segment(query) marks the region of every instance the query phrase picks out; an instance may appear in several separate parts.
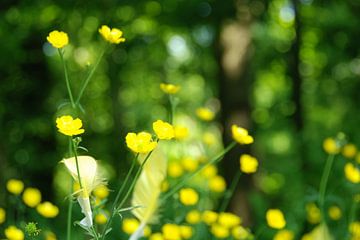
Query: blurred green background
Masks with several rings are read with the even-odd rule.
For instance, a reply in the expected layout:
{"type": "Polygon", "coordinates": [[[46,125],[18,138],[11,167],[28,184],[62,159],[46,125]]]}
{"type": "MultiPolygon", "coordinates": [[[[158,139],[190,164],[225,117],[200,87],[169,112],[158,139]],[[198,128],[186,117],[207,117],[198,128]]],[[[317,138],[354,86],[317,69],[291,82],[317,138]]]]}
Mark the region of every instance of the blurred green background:
{"type": "MultiPolygon", "coordinates": [[[[169,82],[182,85],[180,111],[192,115],[196,107],[207,105],[218,109],[217,120],[224,130],[223,137],[225,144],[231,141],[229,131],[231,123],[237,123],[250,129],[256,140],[251,149],[246,149],[261,160],[261,172],[255,176],[244,179],[232,202],[231,209],[241,215],[247,224],[256,227],[264,218],[264,211],[269,207],[281,207],[287,214],[294,229],[305,229],[303,205],[306,200],[313,197],[319,183],[326,155],[321,148],[323,139],[343,131],[351,142],[358,143],[360,139],[359,79],[360,71],[359,43],[360,35],[360,2],[356,0],[292,0],[246,0],[231,1],[209,0],[118,1],[112,0],[97,1],[1,0],[0,7],[0,205],[6,204],[4,183],[10,178],[20,178],[29,186],[35,186],[42,190],[43,198],[54,201],[61,207],[67,204],[58,193],[57,188],[58,164],[66,152],[66,141],[56,132],[55,117],[69,110],[65,108],[57,109],[67,96],[60,60],[56,52],[45,40],[50,31],[57,29],[68,33],[71,41],[65,53],[75,92],[88,70],[88,66],[95,62],[104,43],[97,31],[102,24],[120,28],[128,41],[112,48],[105,56],[85,93],[82,104],[86,111],[83,116],[86,132],[83,136],[83,143],[95,158],[101,160],[113,178],[110,184],[125,174],[128,167],[130,155],[124,144],[124,137],[127,132],[151,129],[152,120],[167,118],[166,101],[159,89],[160,82],[169,82]]],[[[222,171],[228,182],[232,179],[240,150],[230,153],[222,163],[222,171]]],[[[343,162],[337,162],[329,186],[329,192],[336,197],[343,172],[343,162]]]]}

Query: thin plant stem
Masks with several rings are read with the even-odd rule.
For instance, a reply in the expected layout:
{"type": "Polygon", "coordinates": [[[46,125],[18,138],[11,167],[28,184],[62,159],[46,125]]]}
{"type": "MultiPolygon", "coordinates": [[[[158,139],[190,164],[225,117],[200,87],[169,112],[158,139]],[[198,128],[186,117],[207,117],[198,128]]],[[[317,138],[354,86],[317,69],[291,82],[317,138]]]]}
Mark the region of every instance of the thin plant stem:
{"type": "Polygon", "coordinates": [[[242,174],[242,172],[241,171],[237,171],[236,176],[235,174],[234,178],[231,183],[230,187],[225,193],[224,198],[221,205],[219,209],[219,212],[221,212],[225,211],[232,197],[239,182],[240,178],[242,174]]]}
{"type": "Polygon", "coordinates": [[[133,171],[135,167],[139,154],[136,154],[131,164],[131,166],[129,170],[121,187],[117,193],[116,197],[113,203],[111,213],[109,219],[106,224],[103,230],[102,237],[102,239],[105,239],[105,235],[106,231],[111,224],[112,220],[115,215],[119,199],[123,192],[133,171]]]}
{"type": "Polygon", "coordinates": [[[89,73],[87,77],[84,82],[84,83],[81,88],[78,96],[76,100],[75,105],[78,106],[85,90],[89,83],[97,68],[105,53],[109,45],[107,44],[103,49],[94,66],[89,73]]]}
{"type": "Polygon", "coordinates": [[[75,108],[76,108],[76,107],[72,93],[71,89],[70,82],[67,69],[65,61],[62,50],[60,49],[58,49],[59,54],[62,62],[63,68],[64,70],[65,78],[67,89],[71,103],[72,107],[75,108]]]}
{"type": "Polygon", "coordinates": [[[173,124],[175,111],[175,106],[173,98],[174,97],[170,94],[168,94],[170,108],[170,112],[169,123],[172,124],[173,124]]]}
{"type": "Polygon", "coordinates": [[[74,141],[72,141],[73,151],[75,159],[75,160],[77,171],[79,184],[80,186],[81,191],[83,188],[81,180],[80,170],[79,168],[78,159],[76,146],[74,141]]]}
{"type": "Polygon", "coordinates": [[[151,151],[145,158],[140,166],[137,171],[135,177],[132,182],[127,192],[124,197],[120,203],[118,207],[118,209],[122,209],[121,208],[125,203],[127,199],[132,191],[140,175],[145,164],[151,155],[153,151],[151,151]]]}
{"type": "MultiPolygon", "coordinates": [[[[350,225],[355,219],[355,215],[356,215],[358,199],[356,199],[356,193],[354,197],[353,196],[353,201],[350,209],[348,221],[348,225],[350,225]]],[[[348,231],[347,235],[347,239],[349,239],[350,240],[351,238],[350,232],[348,231]]]]}
{"type": "Polygon", "coordinates": [[[161,200],[164,201],[167,199],[183,187],[188,180],[189,180],[200,172],[205,168],[212,164],[213,164],[221,160],[223,156],[233,148],[236,144],[234,141],[231,143],[221,152],[205,164],[192,173],[186,176],[182,181],[177,184],[168,192],[163,196],[161,200]]]}
{"type": "Polygon", "coordinates": [[[326,162],[323,172],[320,184],[319,191],[319,206],[323,216],[324,221],[325,223],[324,214],[324,206],[326,191],[328,181],[332,166],[334,161],[334,156],[336,155],[330,154],[327,159],[326,162]]]}
{"type": "Polygon", "coordinates": [[[73,183],[73,179],[71,179],[70,191],[69,204],[68,208],[67,225],[67,240],[71,240],[71,229],[72,215],[73,201],[71,193],[72,193],[73,183]]]}
{"type": "Polygon", "coordinates": [[[324,225],[323,231],[323,236],[325,239],[326,231],[326,227],[327,225],[325,215],[324,207],[325,199],[327,184],[331,170],[334,160],[335,155],[330,153],[326,161],[326,162],[321,179],[319,190],[319,206],[321,213],[322,217],[322,221],[324,225]]]}

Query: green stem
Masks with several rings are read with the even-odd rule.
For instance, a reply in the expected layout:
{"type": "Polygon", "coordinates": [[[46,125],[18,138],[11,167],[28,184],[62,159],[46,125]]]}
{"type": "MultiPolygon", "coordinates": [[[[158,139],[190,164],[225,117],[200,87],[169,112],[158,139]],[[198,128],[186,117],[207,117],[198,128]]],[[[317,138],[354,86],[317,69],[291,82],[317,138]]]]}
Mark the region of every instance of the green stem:
{"type": "Polygon", "coordinates": [[[105,233],[108,228],[111,224],[113,217],[115,216],[118,203],[119,199],[122,194],[135,167],[139,154],[136,154],[131,164],[130,170],[129,170],[121,187],[117,193],[116,197],[113,203],[111,213],[109,219],[106,224],[102,234],[102,239],[105,239],[105,233]]]}
{"type": "Polygon", "coordinates": [[[77,149],[76,150],[77,146],[76,146],[74,141],[72,141],[73,151],[75,159],[77,171],[79,184],[80,185],[80,189],[83,190],[83,184],[82,186],[80,171],[78,162],[77,149]]]}
{"type": "Polygon", "coordinates": [[[127,200],[127,199],[131,193],[138,179],[139,178],[143,168],[145,164],[151,155],[153,151],[151,151],[146,157],[143,161],[139,168],[138,169],[136,173],[135,177],[132,182],[130,186],[130,187],[125,195],[125,196],[120,203],[118,207],[118,209],[122,209],[121,208],[125,203],[127,200]]]}
{"type": "Polygon", "coordinates": [[[221,205],[219,209],[219,212],[221,212],[225,211],[230,201],[231,197],[232,197],[239,182],[240,178],[242,174],[242,172],[241,171],[237,171],[236,175],[235,175],[230,187],[225,193],[224,198],[221,205]]]}
{"type": "Polygon", "coordinates": [[[84,92],[96,70],[107,49],[109,45],[107,44],[103,49],[94,66],[89,73],[82,86],[78,96],[76,100],[75,105],[78,106],[82,96],[84,92]]]}
{"type": "Polygon", "coordinates": [[[76,107],[72,93],[71,89],[70,82],[67,69],[63,54],[62,50],[60,49],[58,49],[59,54],[62,62],[65,76],[65,78],[67,89],[71,103],[72,107],[75,108],[76,108],[76,107]]]}
{"type": "MultiPolygon", "coordinates": [[[[355,217],[357,208],[357,204],[358,202],[356,198],[356,193],[353,198],[353,202],[350,209],[349,217],[348,222],[348,227],[355,219],[355,217]]],[[[351,240],[351,235],[349,231],[348,231],[347,235],[348,235],[347,239],[351,240]]]]}
{"type": "Polygon", "coordinates": [[[210,165],[215,163],[221,160],[223,156],[233,148],[236,144],[234,141],[231,143],[221,152],[205,164],[192,173],[186,176],[182,181],[177,184],[168,192],[163,196],[161,200],[164,201],[167,199],[183,187],[188,180],[189,180],[200,172],[205,168],[210,165]]]}
{"type": "Polygon", "coordinates": [[[169,122],[171,124],[173,124],[174,117],[175,111],[175,105],[173,101],[173,96],[170,94],[168,95],[169,97],[170,113],[169,122]]]}
{"type": "Polygon", "coordinates": [[[67,224],[67,240],[71,240],[71,230],[72,214],[73,202],[72,195],[73,183],[73,179],[71,178],[70,192],[69,203],[68,209],[67,224]]]}
{"type": "Polygon", "coordinates": [[[326,192],[327,184],[331,170],[334,160],[334,156],[336,155],[330,154],[327,159],[326,162],[322,176],[320,184],[319,193],[319,207],[322,214],[322,217],[325,224],[326,224],[325,216],[324,212],[324,205],[326,192]]]}

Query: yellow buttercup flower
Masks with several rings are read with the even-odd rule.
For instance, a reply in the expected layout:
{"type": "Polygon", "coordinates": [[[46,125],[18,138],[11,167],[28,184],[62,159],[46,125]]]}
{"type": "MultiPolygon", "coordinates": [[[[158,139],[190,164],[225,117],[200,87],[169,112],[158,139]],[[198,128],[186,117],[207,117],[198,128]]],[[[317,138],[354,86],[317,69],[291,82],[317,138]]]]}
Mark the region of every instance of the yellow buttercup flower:
{"type": "Polygon", "coordinates": [[[167,171],[169,176],[173,178],[176,178],[182,175],[184,171],[183,170],[182,166],[178,163],[176,162],[172,162],[168,165],[168,169],[167,171]]]}
{"type": "Polygon", "coordinates": [[[49,231],[45,233],[45,240],[57,240],[56,235],[52,232],[49,231]]]}
{"type": "Polygon", "coordinates": [[[197,192],[194,189],[190,188],[183,188],[182,190],[181,188],[179,195],[180,193],[180,202],[185,205],[190,206],[190,205],[194,205],[198,202],[199,198],[199,196],[197,192]]]}
{"type": "Polygon", "coordinates": [[[16,195],[18,195],[23,191],[24,187],[24,183],[22,181],[15,179],[11,179],[7,182],[6,186],[8,191],[13,194],[16,195]]]}
{"type": "Polygon", "coordinates": [[[9,226],[9,227],[5,229],[5,236],[7,239],[8,240],[24,240],[24,235],[23,231],[14,226],[9,226]]]}
{"type": "Polygon", "coordinates": [[[223,177],[218,175],[211,178],[210,177],[209,183],[209,187],[211,191],[219,193],[224,192],[226,188],[226,183],[223,177]]]}
{"type": "Polygon", "coordinates": [[[164,93],[169,94],[175,94],[180,90],[180,86],[172,84],[168,84],[162,83],[160,84],[160,88],[164,93]]]}
{"type": "Polygon", "coordinates": [[[234,140],[240,144],[250,144],[254,142],[254,141],[253,137],[249,135],[247,130],[234,124],[233,126],[232,124],[232,136],[234,140]]]}
{"type": "Polygon", "coordinates": [[[95,215],[95,221],[97,224],[104,225],[107,221],[108,217],[107,216],[104,212],[101,212],[95,215]]]}
{"type": "Polygon", "coordinates": [[[342,215],[341,209],[337,206],[333,205],[335,206],[331,206],[328,210],[329,217],[333,220],[335,220],[335,221],[340,219],[342,215]]]}
{"type": "Polygon", "coordinates": [[[170,124],[161,120],[157,120],[157,121],[153,123],[153,129],[159,139],[164,140],[169,140],[173,138],[174,138],[175,135],[173,126],[170,124]]]}
{"type": "Polygon", "coordinates": [[[110,29],[108,26],[104,25],[103,24],[99,30],[98,30],[99,32],[105,40],[109,42],[114,44],[118,44],[122,42],[125,42],[126,39],[121,36],[123,36],[123,32],[120,30],[116,28],[114,28],[110,29]]]}
{"type": "Polygon", "coordinates": [[[108,197],[109,193],[109,190],[107,186],[105,185],[99,185],[99,186],[95,188],[93,192],[94,196],[95,196],[100,199],[104,199],[108,197]]]}
{"type": "Polygon", "coordinates": [[[201,120],[206,121],[210,121],[214,119],[215,115],[215,113],[211,110],[209,108],[201,107],[203,108],[199,108],[196,110],[196,114],[201,120]]]}
{"type": "Polygon", "coordinates": [[[241,218],[238,216],[234,214],[226,212],[220,212],[218,216],[218,223],[223,226],[228,228],[232,228],[240,224],[241,222],[241,218]]]}
{"type": "Polygon", "coordinates": [[[164,238],[162,234],[160,233],[153,233],[155,234],[151,234],[151,237],[150,235],[149,240],[164,240],[164,238]]]}
{"type": "Polygon", "coordinates": [[[146,132],[141,132],[137,134],[135,133],[128,133],[126,137],[126,141],[127,147],[136,153],[143,153],[143,154],[151,152],[157,146],[157,142],[154,142],[152,139],[152,135],[146,132]]]}
{"type": "Polygon", "coordinates": [[[360,171],[355,165],[351,163],[347,163],[344,168],[345,175],[348,181],[352,182],[353,183],[360,183],[360,171]]]}
{"type": "Polygon", "coordinates": [[[2,208],[0,208],[0,224],[4,223],[6,219],[6,211],[2,208]]]}
{"type": "Polygon", "coordinates": [[[281,229],[285,227],[286,223],[283,213],[278,209],[269,209],[266,213],[266,218],[268,226],[269,226],[275,229],[281,229]]]}
{"type": "Polygon", "coordinates": [[[357,148],[354,144],[348,143],[350,144],[346,144],[343,148],[342,151],[342,155],[347,158],[351,158],[350,159],[355,157],[357,153],[357,148]]]}
{"type": "Polygon", "coordinates": [[[323,149],[324,149],[326,153],[331,154],[336,154],[340,152],[340,148],[337,143],[335,139],[331,138],[326,138],[323,143],[323,149]]]}
{"type": "MultiPolygon", "coordinates": [[[[349,227],[349,231],[352,235],[356,236],[360,236],[360,222],[358,221],[350,223],[349,227]]],[[[356,238],[355,240],[357,240],[356,238]]]]}
{"type": "Polygon", "coordinates": [[[190,224],[195,224],[199,223],[201,219],[201,215],[199,211],[197,210],[193,210],[189,212],[188,212],[185,219],[186,219],[186,222],[190,224]]]}
{"type": "Polygon", "coordinates": [[[134,233],[138,228],[140,224],[138,220],[134,218],[126,218],[128,219],[124,219],[122,223],[122,229],[126,234],[130,235],[134,233]]]}
{"type": "Polygon", "coordinates": [[[204,142],[206,144],[210,146],[211,146],[217,143],[217,139],[216,135],[211,132],[205,132],[202,137],[202,139],[204,142]]]}
{"type": "Polygon", "coordinates": [[[242,240],[249,239],[249,238],[251,235],[248,230],[241,226],[237,226],[233,228],[231,232],[232,232],[232,236],[237,240],[242,240]]]}
{"type": "Polygon", "coordinates": [[[185,157],[187,158],[182,159],[181,163],[183,167],[186,171],[192,172],[196,170],[198,167],[198,161],[197,161],[194,159],[190,157],[185,157]]]}
{"type": "Polygon", "coordinates": [[[180,240],[181,238],[181,234],[180,227],[178,225],[174,224],[166,223],[168,224],[163,225],[162,230],[162,234],[163,232],[164,239],[169,240],[180,240]]]}
{"type": "Polygon", "coordinates": [[[211,230],[210,230],[213,235],[218,238],[225,238],[229,237],[230,233],[229,229],[219,224],[216,223],[211,226],[211,230]]]}
{"type": "Polygon", "coordinates": [[[321,214],[320,210],[316,205],[315,203],[310,203],[306,205],[307,219],[309,223],[314,224],[320,223],[321,219],[321,214]]]}
{"type": "Polygon", "coordinates": [[[218,214],[216,212],[208,210],[207,210],[203,212],[202,217],[202,221],[207,224],[210,225],[216,222],[218,217],[218,214]]]}
{"type": "Polygon", "coordinates": [[[279,230],[281,231],[277,232],[273,239],[274,240],[293,240],[295,237],[294,233],[292,231],[288,230],[284,230],[286,229],[283,230],[279,230]]]}
{"type": "Polygon", "coordinates": [[[57,118],[56,121],[57,127],[59,132],[65,135],[70,136],[78,135],[84,133],[85,130],[80,128],[82,128],[82,122],[79,118],[73,119],[73,117],[68,115],[67,115],[57,118]]]}
{"type": "Polygon", "coordinates": [[[38,205],[36,209],[39,214],[46,218],[53,218],[57,216],[59,212],[59,211],[58,207],[54,205],[50,202],[47,202],[47,201],[38,205]]]}
{"type": "Polygon", "coordinates": [[[187,127],[179,125],[175,126],[174,125],[174,129],[175,139],[180,140],[186,139],[188,137],[189,133],[189,129],[187,127]]]}
{"type": "Polygon", "coordinates": [[[55,30],[51,32],[50,32],[48,36],[47,37],[47,41],[55,48],[62,48],[67,45],[69,41],[67,33],[60,31],[55,30]]]}
{"type": "Polygon", "coordinates": [[[23,194],[23,200],[26,205],[33,208],[37,206],[41,201],[41,193],[38,189],[34,188],[26,188],[23,194]]]}
{"type": "Polygon", "coordinates": [[[184,226],[180,226],[180,232],[182,239],[188,239],[192,237],[193,233],[193,231],[192,227],[183,225],[184,226]]]}
{"type": "Polygon", "coordinates": [[[206,178],[211,178],[215,176],[216,176],[217,172],[217,167],[214,165],[208,165],[208,166],[204,168],[201,172],[201,175],[205,177],[206,178]]]}
{"type": "Polygon", "coordinates": [[[255,173],[257,170],[258,164],[258,160],[254,157],[251,156],[247,154],[242,154],[240,158],[240,170],[245,173],[249,174],[251,173],[255,173]]]}

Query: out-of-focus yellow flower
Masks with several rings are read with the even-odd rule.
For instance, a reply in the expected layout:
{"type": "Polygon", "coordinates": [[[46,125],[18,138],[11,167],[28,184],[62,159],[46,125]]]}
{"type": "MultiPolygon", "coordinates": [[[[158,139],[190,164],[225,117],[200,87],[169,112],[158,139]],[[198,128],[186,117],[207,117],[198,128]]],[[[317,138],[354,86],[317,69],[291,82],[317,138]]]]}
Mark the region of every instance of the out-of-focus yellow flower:
{"type": "Polygon", "coordinates": [[[245,128],[239,127],[238,126],[234,124],[233,126],[232,124],[232,136],[234,140],[240,144],[250,144],[254,142],[254,140],[252,136],[248,134],[248,132],[245,128]]]}
{"type": "Polygon", "coordinates": [[[345,175],[348,180],[353,183],[360,183],[360,171],[355,165],[351,163],[347,163],[344,168],[345,175]]]}
{"type": "Polygon", "coordinates": [[[173,178],[176,178],[182,175],[184,171],[183,170],[182,166],[179,163],[175,162],[171,162],[168,166],[168,175],[173,178]]]}
{"type": "Polygon", "coordinates": [[[95,188],[93,192],[94,196],[95,196],[100,199],[104,199],[108,197],[109,193],[109,190],[107,186],[105,185],[99,185],[99,186],[95,188]]]}
{"type": "Polygon", "coordinates": [[[211,178],[215,176],[216,176],[217,172],[217,167],[214,165],[208,165],[208,166],[204,168],[201,172],[201,175],[207,178],[211,178]]]}
{"type": "Polygon", "coordinates": [[[187,223],[191,224],[195,224],[199,223],[201,219],[201,215],[199,211],[197,210],[191,210],[191,211],[187,213],[186,218],[185,218],[187,223]]]}
{"type": "Polygon", "coordinates": [[[95,221],[97,224],[104,225],[107,221],[108,217],[107,216],[104,212],[101,212],[95,215],[95,221]]]}
{"type": "Polygon", "coordinates": [[[144,228],[144,232],[143,233],[144,237],[146,237],[150,236],[152,232],[150,227],[149,226],[145,226],[144,228]]]}
{"type": "Polygon", "coordinates": [[[210,146],[214,145],[215,143],[216,145],[217,140],[216,136],[213,133],[209,132],[205,132],[202,137],[203,140],[205,144],[209,145],[210,146]]]}
{"type": "Polygon", "coordinates": [[[337,206],[333,205],[335,206],[331,206],[328,210],[329,217],[333,220],[335,220],[335,221],[340,219],[342,215],[341,209],[337,206]]]}
{"type": "Polygon", "coordinates": [[[99,32],[105,40],[109,42],[114,44],[118,44],[122,42],[125,42],[126,39],[121,36],[123,36],[123,32],[120,30],[116,28],[114,28],[110,29],[108,26],[104,25],[103,24],[99,30],[98,30],[99,32]]]}
{"type": "Polygon", "coordinates": [[[40,203],[42,198],[41,197],[41,193],[38,189],[34,188],[26,188],[24,192],[22,197],[25,204],[30,207],[34,208],[35,207],[40,203]]]}
{"type": "Polygon", "coordinates": [[[0,208],[0,224],[4,223],[6,219],[6,211],[2,208],[0,208]]]}
{"type": "Polygon", "coordinates": [[[161,191],[164,192],[168,191],[169,187],[169,182],[165,180],[165,182],[164,180],[161,184],[161,191]]]}
{"type": "Polygon", "coordinates": [[[294,238],[295,237],[293,232],[289,230],[283,229],[285,230],[281,230],[277,232],[273,239],[274,240],[293,240],[294,238]]]}
{"type": "Polygon", "coordinates": [[[309,234],[304,234],[301,238],[301,240],[313,240],[312,234],[308,233],[309,234]]]}
{"type": "Polygon", "coordinates": [[[180,240],[181,238],[181,234],[180,227],[177,225],[168,223],[164,225],[163,224],[162,230],[164,238],[164,239],[169,240],[180,240]]]}
{"type": "Polygon", "coordinates": [[[320,210],[316,205],[315,203],[310,203],[306,205],[307,218],[308,222],[312,224],[316,224],[320,222],[321,220],[321,214],[320,210]]]}
{"type": "Polygon", "coordinates": [[[233,228],[231,232],[233,237],[237,240],[244,240],[249,239],[250,235],[249,231],[244,228],[245,227],[239,226],[237,226],[233,228]]]}
{"type": "Polygon", "coordinates": [[[160,84],[160,88],[164,93],[169,94],[175,94],[180,90],[180,86],[172,84],[168,84],[162,83],[160,84]]]}
{"type": "Polygon", "coordinates": [[[192,237],[193,233],[192,227],[183,225],[184,226],[180,226],[180,233],[182,238],[184,239],[188,239],[192,237]]]}
{"type": "Polygon", "coordinates": [[[241,218],[238,216],[234,214],[226,212],[220,212],[218,216],[218,223],[228,228],[232,228],[241,223],[241,218]]]}
{"type": "Polygon", "coordinates": [[[216,222],[218,217],[218,214],[216,212],[208,210],[207,210],[202,213],[202,221],[209,225],[210,225],[216,222]]]}
{"type": "Polygon", "coordinates": [[[281,229],[285,227],[286,223],[283,213],[278,209],[269,209],[266,213],[266,218],[268,226],[269,226],[275,229],[281,229]]]}
{"type": "Polygon", "coordinates": [[[149,238],[149,240],[164,240],[163,235],[160,233],[156,233],[152,234],[149,238]]]}
{"type": "Polygon", "coordinates": [[[174,138],[175,134],[174,131],[174,127],[170,124],[161,120],[158,120],[153,123],[153,129],[159,139],[164,140],[169,140],[173,138],[174,138]]]}
{"type": "Polygon", "coordinates": [[[357,148],[354,144],[348,143],[350,144],[346,144],[343,148],[342,151],[342,155],[347,158],[354,158],[356,156],[357,152],[357,148]]]}
{"type": "Polygon", "coordinates": [[[197,161],[194,159],[190,157],[185,157],[187,158],[183,158],[181,162],[182,165],[185,170],[191,172],[195,171],[198,167],[198,161],[197,161]]]}
{"type": "Polygon", "coordinates": [[[254,157],[251,156],[247,154],[242,154],[240,158],[240,170],[245,173],[249,174],[251,173],[255,173],[257,170],[258,164],[258,160],[254,157]]]}
{"type": "Polygon", "coordinates": [[[223,177],[218,175],[217,175],[213,177],[209,180],[209,187],[211,191],[219,193],[224,192],[226,188],[226,183],[223,177]]]}
{"type": "Polygon", "coordinates": [[[79,118],[73,119],[73,117],[68,115],[67,115],[57,118],[56,121],[57,127],[59,132],[65,135],[70,136],[78,135],[84,133],[84,132],[86,130],[82,129],[82,122],[79,118]]]}
{"type": "MultiPolygon", "coordinates": [[[[353,222],[349,224],[349,232],[354,236],[360,236],[360,222],[358,221],[354,222],[353,222]]],[[[355,240],[357,240],[356,238],[355,240]]]]}
{"type": "Polygon", "coordinates": [[[47,231],[45,234],[45,240],[57,240],[57,238],[55,234],[53,232],[47,231]]]}
{"type": "Polygon", "coordinates": [[[23,231],[19,229],[15,226],[10,226],[5,229],[5,236],[7,239],[8,240],[24,240],[24,235],[23,231]]]}
{"type": "Polygon", "coordinates": [[[46,218],[53,218],[57,216],[59,212],[59,211],[58,207],[54,205],[50,202],[46,202],[48,201],[42,203],[38,205],[37,205],[36,209],[39,214],[46,218]]]}
{"type": "Polygon", "coordinates": [[[189,129],[186,127],[181,125],[177,125],[175,126],[174,127],[175,139],[180,140],[186,139],[189,135],[189,129]]]}
{"type": "Polygon", "coordinates": [[[123,220],[122,225],[122,229],[126,234],[130,235],[134,233],[138,228],[140,224],[138,220],[134,218],[127,218],[123,220]]]}
{"type": "Polygon", "coordinates": [[[323,143],[323,148],[326,153],[331,154],[336,154],[340,152],[340,148],[336,142],[336,140],[332,138],[326,138],[323,143]]]}
{"type": "Polygon", "coordinates": [[[11,180],[7,181],[7,185],[6,186],[8,191],[13,194],[16,195],[18,195],[23,191],[24,187],[24,183],[22,181],[15,179],[9,179],[11,180]]]}
{"type": "Polygon", "coordinates": [[[215,115],[215,113],[211,110],[209,108],[201,107],[196,110],[196,114],[201,120],[206,121],[210,121],[214,119],[215,115]]]}
{"type": "Polygon", "coordinates": [[[157,142],[154,142],[152,139],[152,135],[146,132],[141,132],[137,134],[135,133],[128,133],[126,137],[126,141],[127,147],[136,153],[148,153],[152,151],[157,146],[157,142]]]}
{"type": "Polygon", "coordinates": [[[219,224],[216,223],[211,226],[211,230],[210,230],[213,235],[218,238],[225,238],[229,237],[230,233],[229,229],[219,224]]]}
{"type": "Polygon", "coordinates": [[[67,45],[69,41],[67,33],[60,31],[55,30],[51,32],[50,32],[48,36],[47,37],[47,41],[55,48],[62,48],[67,45]]]}
{"type": "Polygon", "coordinates": [[[194,189],[190,188],[184,188],[179,191],[180,198],[180,202],[185,205],[189,206],[194,205],[198,202],[199,196],[197,192],[194,189]]]}

